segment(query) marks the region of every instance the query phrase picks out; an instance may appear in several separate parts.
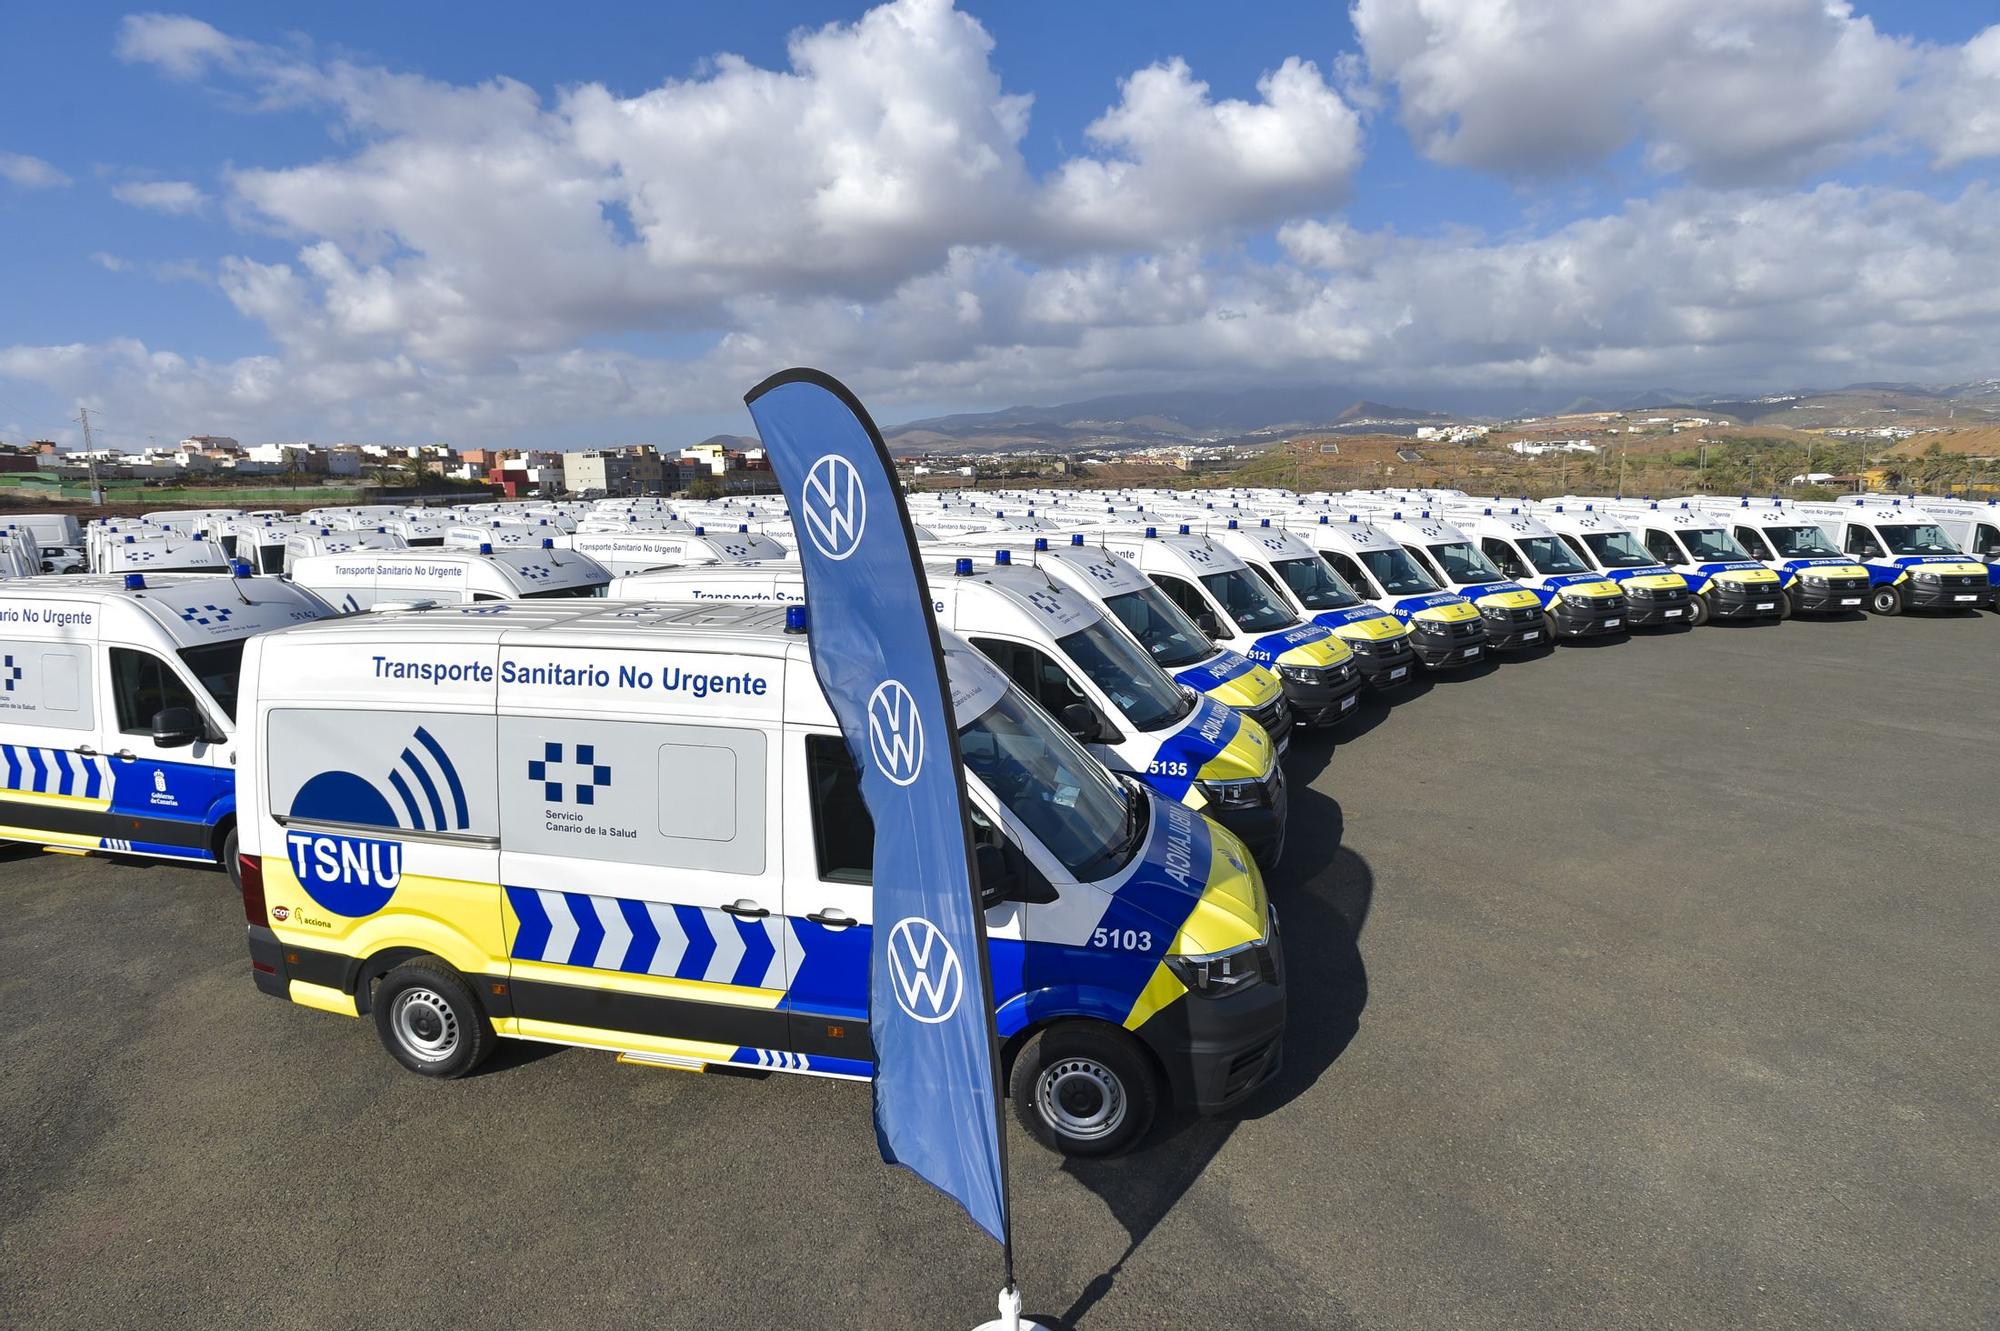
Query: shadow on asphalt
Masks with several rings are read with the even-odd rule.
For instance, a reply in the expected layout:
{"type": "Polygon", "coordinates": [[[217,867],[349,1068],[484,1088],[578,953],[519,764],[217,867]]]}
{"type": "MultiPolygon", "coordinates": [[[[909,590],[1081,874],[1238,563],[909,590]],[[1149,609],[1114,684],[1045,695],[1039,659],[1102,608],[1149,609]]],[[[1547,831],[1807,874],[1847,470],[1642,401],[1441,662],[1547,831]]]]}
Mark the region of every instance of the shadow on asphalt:
{"type": "Polygon", "coordinates": [[[1243,1120],[1261,1118],[1285,1106],[1314,1086],[1352,1042],[1370,993],[1359,941],[1372,903],[1374,874],[1364,858],[1343,845],[1344,821],[1339,802],[1311,787],[1335,753],[1334,739],[1350,735],[1346,727],[1334,733],[1295,737],[1286,765],[1291,785],[1290,827],[1284,859],[1266,880],[1280,919],[1289,1009],[1282,1070],[1243,1105],[1224,1115],[1203,1119],[1184,1110],[1162,1118],[1141,1149],[1110,1160],[1068,1160],[1063,1170],[1102,1199],[1129,1236],[1128,1246],[1110,1268],[1090,1281],[1067,1311],[1034,1316],[1055,1331],[1082,1331],[1089,1312],[1111,1293],[1124,1265],[1205,1170],[1243,1120]]]}

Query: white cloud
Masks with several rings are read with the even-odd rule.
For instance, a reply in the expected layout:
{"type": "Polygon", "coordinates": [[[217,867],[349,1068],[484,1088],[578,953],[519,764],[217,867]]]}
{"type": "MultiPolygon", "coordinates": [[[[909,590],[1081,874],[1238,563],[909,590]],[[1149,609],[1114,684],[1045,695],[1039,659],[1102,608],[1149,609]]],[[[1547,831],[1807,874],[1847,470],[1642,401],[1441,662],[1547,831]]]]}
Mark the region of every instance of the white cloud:
{"type": "Polygon", "coordinates": [[[1638,140],[1653,167],[1717,183],[1783,182],[1826,167],[1880,139],[1914,131],[1922,139],[1948,130],[1911,124],[1912,82],[1934,50],[1883,32],[1840,0],[1437,0],[1354,0],[1351,13],[1373,78],[1395,88],[1400,119],[1424,153],[1442,163],[1534,178],[1589,167],[1638,140]]]}
{"type": "Polygon", "coordinates": [[[115,198],[131,206],[173,215],[185,215],[200,212],[208,204],[207,196],[191,182],[176,180],[134,181],[114,186],[111,192],[115,198]]]}
{"type": "Polygon", "coordinates": [[[117,57],[128,62],[150,64],[179,79],[192,80],[217,65],[235,64],[254,47],[230,38],[208,23],[187,16],[153,13],[131,15],[122,20],[113,46],[117,57]]]}
{"type": "Polygon", "coordinates": [[[1979,158],[2000,155],[2000,23],[1984,30],[1963,46],[1931,53],[1911,117],[1915,134],[1932,148],[1936,165],[1949,168],[1979,158]]]}
{"type": "Polygon", "coordinates": [[[0,179],[22,189],[38,189],[66,187],[72,183],[71,178],[48,162],[38,157],[8,152],[0,152],[0,179]]]}

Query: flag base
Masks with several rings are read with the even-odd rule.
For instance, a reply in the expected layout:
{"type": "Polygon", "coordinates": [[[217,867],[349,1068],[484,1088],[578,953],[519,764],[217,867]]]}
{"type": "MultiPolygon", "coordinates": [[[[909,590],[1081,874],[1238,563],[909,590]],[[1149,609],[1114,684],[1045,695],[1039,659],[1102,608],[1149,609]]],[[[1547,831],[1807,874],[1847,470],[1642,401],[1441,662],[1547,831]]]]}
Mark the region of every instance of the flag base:
{"type": "Polygon", "coordinates": [[[999,1317],[976,1327],[973,1331],[1049,1331],[1041,1324],[1021,1317],[1022,1301],[1018,1290],[1010,1286],[1000,1291],[998,1302],[999,1317]]]}

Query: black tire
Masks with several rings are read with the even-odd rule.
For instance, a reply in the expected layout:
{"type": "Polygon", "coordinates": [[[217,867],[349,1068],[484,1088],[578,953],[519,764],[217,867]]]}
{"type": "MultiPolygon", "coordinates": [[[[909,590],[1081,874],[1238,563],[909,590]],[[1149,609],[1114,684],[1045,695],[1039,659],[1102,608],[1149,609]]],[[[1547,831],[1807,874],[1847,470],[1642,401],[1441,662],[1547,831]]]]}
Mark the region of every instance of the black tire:
{"type": "Polygon", "coordinates": [[[1781,591],[1779,595],[1778,607],[1780,619],[1789,619],[1795,617],[1794,603],[1790,593],[1781,591]]]}
{"type": "Polygon", "coordinates": [[[380,981],[371,1002],[379,1037],[390,1054],[411,1071],[434,1078],[453,1079],[471,1072],[490,1054],[498,1039],[472,990],[460,974],[438,957],[420,956],[397,965],[380,981]]]}
{"type": "Polygon", "coordinates": [[[1892,617],[1901,613],[1904,607],[1903,596],[1900,588],[1886,584],[1872,589],[1869,600],[1869,610],[1876,615],[1884,617],[1892,617]]]}
{"type": "Polygon", "coordinates": [[[241,867],[239,855],[239,842],[237,830],[233,825],[224,839],[221,852],[223,865],[232,888],[240,893],[241,887],[241,867]]]}
{"type": "Polygon", "coordinates": [[[1544,611],[1542,617],[1546,643],[1553,644],[1558,641],[1559,635],[1557,621],[1554,615],[1548,611],[1544,611]]]}
{"type": "Polygon", "coordinates": [[[1690,596],[1688,606],[1688,623],[1692,626],[1701,626],[1710,622],[1712,615],[1711,606],[1703,593],[1696,593],[1690,596]]]}
{"type": "Polygon", "coordinates": [[[1053,1026],[1035,1034],[1016,1056],[1009,1078],[1009,1094],[1022,1125],[1043,1145],[1068,1156],[1105,1157],[1127,1150],[1144,1136],[1156,1114],[1162,1091],[1160,1075],[1136,1039],[1120,1029],[1097,1023],[1075,1022],[1053,1026]]]}

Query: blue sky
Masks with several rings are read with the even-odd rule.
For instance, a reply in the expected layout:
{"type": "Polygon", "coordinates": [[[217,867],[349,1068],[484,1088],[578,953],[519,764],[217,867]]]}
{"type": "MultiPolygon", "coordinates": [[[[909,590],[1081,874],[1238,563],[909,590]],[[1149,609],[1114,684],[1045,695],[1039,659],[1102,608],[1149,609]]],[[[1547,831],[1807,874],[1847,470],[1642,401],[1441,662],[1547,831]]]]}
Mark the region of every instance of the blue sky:
{"type": "Polygon", "coordinates": [[[1814,0],[1520,0],[1496,40],[1501,0],[1339,4],[941,4],[907,0],[896,6],[684,5],[553,12],[545,5],[345,5],[320,11],[225,3],[162,15],[89,4],[0,10],[8,109],[0,134],[0,440],[71,436],[78,402],[94,406],[119,447],[191,433],[570,445],[745,429],[735,395],[782,362],[807,359],[855,382],[885,419],[1145,387],[1331,382],[1372,390],[1797,386],[1875,377],[1984,378],[2000,312],[1975,293],[1999,287],[1987,180],[2000,145],[2000,36],[1972,6],[1931,3],[1828,10],[1814,0]],[[820,68],[800,65],[799,33],[821,33],[820,68]],[[471,159],[501,163],[495,178],[437,167],[471,159]],[[492,100],[497,77],[526,86],[492,100]]]}

